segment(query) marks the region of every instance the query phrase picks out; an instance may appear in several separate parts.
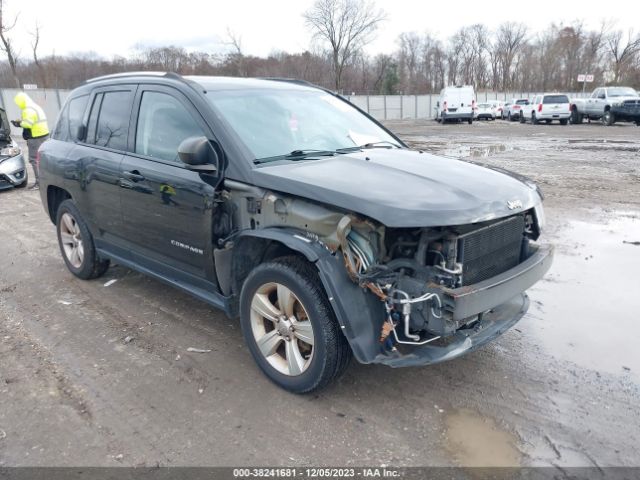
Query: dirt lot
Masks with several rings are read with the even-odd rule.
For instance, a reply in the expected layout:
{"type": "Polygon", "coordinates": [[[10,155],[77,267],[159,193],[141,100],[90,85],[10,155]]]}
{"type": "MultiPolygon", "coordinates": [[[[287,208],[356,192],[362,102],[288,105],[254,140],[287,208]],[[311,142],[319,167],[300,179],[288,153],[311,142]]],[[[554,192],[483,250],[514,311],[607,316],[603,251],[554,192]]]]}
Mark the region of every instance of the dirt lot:
{"type": "Polygon", "coordinates": [[[640,464],[640,331],[637,326],[640,256],[640,128],[633,126],[532,126],[499,122],[441,126],[433,122],[395,122],[388,125],[414,147],[511,169],[538,180],[547,198],[547,241],[557,244],[557,260],[546,279],[530,291],[532,306],[529,314],[500,340],[468,356],[441,365],[400,370],[354,364],[337,384],[314,396],[293,396],[275,387],[258,371],[244,346],[238,324],[189,296],[120,266],[112,267],[105,277],[88,283],[74,278],[64,267],[55,239],[55,231],[42,210],[38,194],[29,190],[0,193],[0,465],[294,465],[516,465],[599,466],[640,464]],[[187,347],[211,349],[211,353],[189,353],[187,347]]]}

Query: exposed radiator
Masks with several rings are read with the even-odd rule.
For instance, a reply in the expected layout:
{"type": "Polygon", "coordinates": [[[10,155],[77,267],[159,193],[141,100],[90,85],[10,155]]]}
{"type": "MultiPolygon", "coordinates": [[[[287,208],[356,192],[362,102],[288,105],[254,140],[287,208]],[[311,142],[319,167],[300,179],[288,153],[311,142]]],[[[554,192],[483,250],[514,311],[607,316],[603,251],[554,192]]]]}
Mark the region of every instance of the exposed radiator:
{"type": "Polygon", "coordinates": [[[462,281],[464,285],[470,285],[490,278],[518,265],[520,261],[525,225],[524,215],[517,215],[462,235],[458,238],[458,259],[463,265],[462,281]]]}

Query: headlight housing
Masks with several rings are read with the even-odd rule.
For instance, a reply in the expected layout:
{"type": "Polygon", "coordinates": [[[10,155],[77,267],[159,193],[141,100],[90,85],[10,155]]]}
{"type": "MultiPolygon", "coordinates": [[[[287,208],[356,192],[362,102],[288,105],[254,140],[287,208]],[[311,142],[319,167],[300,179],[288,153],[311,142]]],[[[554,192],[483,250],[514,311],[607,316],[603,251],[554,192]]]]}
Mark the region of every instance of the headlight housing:
{"type": "Polygon", "coordinates": [[[24,168],[24,163],[19,157],[15,156],[0,162],[0,173],[12,175],[17,171],[24,168]]]}
{"type": "Polygon", "coordinates": [[[0,156],[6,156],[10,157],[19,155],[21,152],[20,148],[16,146],[9,146],[4,148],[0,149],[0,156]]]}

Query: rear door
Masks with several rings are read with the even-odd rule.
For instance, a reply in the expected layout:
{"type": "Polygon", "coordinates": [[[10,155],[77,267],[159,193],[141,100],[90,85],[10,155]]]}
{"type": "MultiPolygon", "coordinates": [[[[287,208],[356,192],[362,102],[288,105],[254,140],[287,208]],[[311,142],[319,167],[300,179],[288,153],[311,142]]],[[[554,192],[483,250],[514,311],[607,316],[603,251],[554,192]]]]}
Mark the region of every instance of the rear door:
{"type": "Polygon", "coordinates": [[[142,265],[170,276],[186,276],[186,280],[193,284],[204,278],[213,279],[211,234],[214,191],[214,179],[209,175],[190,170],[178,159],[178,146],[186,138],[204,135],[213,138],[208,127],[192,103],[179,91],[171,87],[150,85],[140,87],[135,100],[134,117],[129,144],[130,152],[125,156],[120,169],[120,188],[126,236],[133,260],[142,265]]]}
{"type": "Polygon", "coordinates": [[[589,115],[597,115],[598,103],[599,99],[598,97],[603,91],[603,89],[599,88],[593,92],[591,96],[586,102],[586,113],[589,115]]]}
{"type": "Polygon", "coordinates": [[[120,202],[119,173],[127,142],[132,103],[136,86],[126,85],[95,89],[90,96],[88,109],[83,123],[86,127],[84,136],[73,151],[73,161],[69,162],[64,176],[78,183],[80,191],[77,203],[85,219],[89,222],[98,248],[104,243],[115,245],[122,245],[122,215],[120,202]]]}

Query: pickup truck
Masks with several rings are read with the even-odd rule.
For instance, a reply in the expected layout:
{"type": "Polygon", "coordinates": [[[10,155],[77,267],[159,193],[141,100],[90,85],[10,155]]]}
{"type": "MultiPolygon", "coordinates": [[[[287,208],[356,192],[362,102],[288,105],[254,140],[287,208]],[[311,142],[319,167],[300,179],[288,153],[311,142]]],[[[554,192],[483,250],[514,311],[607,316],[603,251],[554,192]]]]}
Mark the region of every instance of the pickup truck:
{"type": "Polygon", "coordinates": [[[591,96],[585,99],[572,99],[570,122],[576,124],[582,123],[584,119],[590,120],[595,119],[600,119],[604,125],[610,126],[618,121],[626,121],[635,122],[636,125],[640,126],[640,95],[633,88],[627,87],[601,87],[596,89],[592,92],[591,96]]]}
{"type": "MultiPolygon", "coordinates": [[[[537,242],[544,228],[542,194],[533,182],[516,174],[409,149],[397,136],[346,100],[330,91],[299,81],[193,76],[149,72],[142,74],[118,74],[91,80],[70,93],[51,137],[39,150],[42,203],[56,229],[61,255],[69,271],[78,278],[90,280],[106,273],[110,261],[137,270],[185,291],[239,319],[249,351],[260,368],[276,385],[299,394],[326,386],[344,371],[352,355],[361,363],[380,363],[395,367],[435,364],[468,353],[500,336],[523,317],[529,304],[525,291],[543,276],[552,263],[552,248],[537,242]]],[[[221,331],[228,326],[222,321],[214,327],[221,331]]]]}

